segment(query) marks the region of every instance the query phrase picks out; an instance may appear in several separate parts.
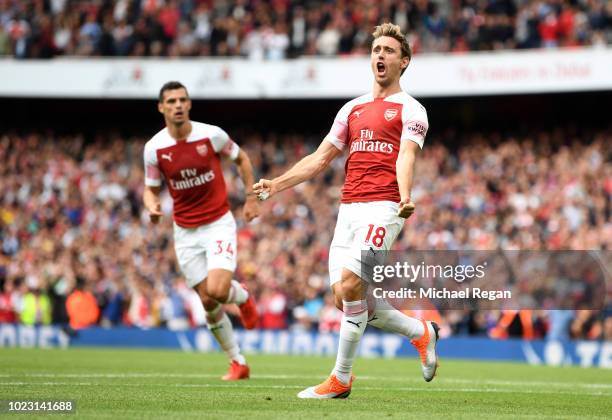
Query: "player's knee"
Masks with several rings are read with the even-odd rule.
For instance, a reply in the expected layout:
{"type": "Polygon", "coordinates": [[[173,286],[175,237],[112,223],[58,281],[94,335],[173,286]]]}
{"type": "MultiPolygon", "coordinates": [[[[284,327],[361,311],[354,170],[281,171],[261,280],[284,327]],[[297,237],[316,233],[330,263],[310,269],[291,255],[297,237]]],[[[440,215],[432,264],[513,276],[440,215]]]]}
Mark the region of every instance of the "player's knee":
{"type": "Polygon", "coordinates": [[[205,309],[206,312],[210,312],[216,309],[219,305],[219,303],[214,299],[207,295],[203,295],[205,296],[201,296],[201,300],[205,309]]]}
{"type": "Polygon", "coordinates": [[[231,282],[233,274],[231,271],[220,269],[209,270],[206,288],[207,294],[218,302],[224,303],[228,301],[231,286],[231,282]]]}
{"type": "Polygon", "coordinates": [[[218,301],[207,293],[206,281],[202,281],[193,288],[198,294],[206,312],[214,311],[219,305],[218,301]]]}
{"type": "Polygon", "coordinates": [[[346,270],[343,274],[341,282],[342,294],[342,298],[346,300],[353,300],[361,298],[361,279],[355,274],[346,270]]]}
{"type": "Polygon", "coordinates": [[[220,303],[226,302],[229,296],[229,288],[225,287],[222,286],[224,285],[216,285],[209,287],[207,290],[207,295],[211,298],[215,300],[217,302],[222,302],[220,303]]]}
{"type": "Polygon", "coordinates": [[[341,296],[337,294],[335,295],[334,296],[334,301],[335,305],[339,310],[343,311],[343,301],[342,296],[341,296]]]}

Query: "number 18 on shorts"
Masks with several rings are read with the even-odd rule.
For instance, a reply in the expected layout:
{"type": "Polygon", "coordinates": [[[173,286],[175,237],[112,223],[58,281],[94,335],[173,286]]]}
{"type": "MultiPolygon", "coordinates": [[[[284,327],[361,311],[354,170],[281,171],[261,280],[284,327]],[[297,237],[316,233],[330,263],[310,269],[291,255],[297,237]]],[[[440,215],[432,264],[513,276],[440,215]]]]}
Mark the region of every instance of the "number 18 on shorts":
{"type": "Polygon", "coordinates": [[[384,258],[384,252],[390,249],[402,228],[405,220],[397,216],[398,204],[390,201],[379,201],[377,202],[341,204],[336,227],[330,250],[329,263],[330,281],[331,285],[340,280],[343,267],[349,270],[366,280],[361,268],[362,263],[369,265],[385,262],[377,260],[384,258]],[[373,261],[362,261],[362,251],[371,250],[373,261]]]}

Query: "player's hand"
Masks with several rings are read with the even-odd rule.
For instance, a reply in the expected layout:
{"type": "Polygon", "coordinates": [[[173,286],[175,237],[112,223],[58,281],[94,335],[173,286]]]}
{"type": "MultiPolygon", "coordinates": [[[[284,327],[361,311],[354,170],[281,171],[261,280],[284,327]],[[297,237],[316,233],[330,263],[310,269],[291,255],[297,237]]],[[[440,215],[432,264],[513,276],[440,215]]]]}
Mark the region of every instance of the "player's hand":
{"type": "Polygon", "coordinates": [[[160,203],[156,203],[153,207],[149,208],[148,207],[150,221],[154,224],[158,224],[160,219],[162,215],[161,211],[161,207],[160,203]]]}
{"type": "Polygon", "coordinates": [[[265,179],[261,179],[253,185],[253,191],[259,199],[260,201],[264,201],[277,192],[274,185],[273,181],[265,179]]]}
{"type": "Polygon", "coordinates": [[[397,215],[400,217],[408,219],[414,212],[416,207],[414,203],[409,199],[405,199],[405,200],[400,201],[397,215]]]}
{"type": "Polygon", "coordinates": [[[243,215],[246,221],[249,222],[260,215],[259,204],[257,200],[255,195],[248,195],[243,208],[243,215]]]}

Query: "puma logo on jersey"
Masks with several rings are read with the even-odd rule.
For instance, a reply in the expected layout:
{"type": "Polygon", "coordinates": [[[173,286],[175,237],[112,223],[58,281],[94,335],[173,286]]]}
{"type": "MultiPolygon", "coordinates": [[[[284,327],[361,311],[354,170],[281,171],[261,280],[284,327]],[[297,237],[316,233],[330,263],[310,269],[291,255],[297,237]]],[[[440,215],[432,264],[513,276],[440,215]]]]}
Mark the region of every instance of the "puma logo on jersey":
{"type": "Polygon", "coordinates": [[[364,111],[362,110],[360,111],[355,111],[354,110],[353,115],[355,115],[358,119],[360,116],[364,111]]]}
{"type": "Polygon", "coordinates": [[[161,158],[164,159],[169,160],[167,161],[172,162],[172,152],[170,152],[166,154],[161,154],[161,158]]]}
{"type": "Polygon", "coordinates": [[[358,328],[360,328],[360,324],[363,322],[356,322],[348,320],[345,322],[347,322],[354,325],[358,328]]]}

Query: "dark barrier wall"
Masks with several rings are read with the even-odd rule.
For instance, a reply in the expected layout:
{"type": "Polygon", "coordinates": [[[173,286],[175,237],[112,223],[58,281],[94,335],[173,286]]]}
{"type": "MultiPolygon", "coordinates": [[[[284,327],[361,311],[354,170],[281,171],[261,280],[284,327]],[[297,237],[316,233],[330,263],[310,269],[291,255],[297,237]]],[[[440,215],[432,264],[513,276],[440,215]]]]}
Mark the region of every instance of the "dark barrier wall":
{"type": "MultiPolygon", "coordinates": [[[[419,100],[427,109],[431,129],[428,136],[444,136],[452,139],[456,133],[465,130],[514,130],[518,132],[542,128],[549,129],[558,125],[574,124],[577,129],[608,127],[611,122],[608,111],[612,108],[612,91],[610,92],[507,96],[439,98],[424,98],[419,100]]],[[[0,130],[15,129],[24,131],[53,129],[57,132],[92,134],[102,132],[115,131],[125,135],[148,135],[163,127],[163,121],[157,111],[156,98],[149,100],[110,100],[106,99],[84,100],[49,98],[42,99],[18,98],[0,98],[0,130]]],[[[229,128],[238,127],[248,130],[284,132],[299,132],[304,134],[325,136],[337,112],[346,101],[342,99],[334,100],[304,100],[214,101],[198,100],[194,102],[192,118],[229,128]]]]}

